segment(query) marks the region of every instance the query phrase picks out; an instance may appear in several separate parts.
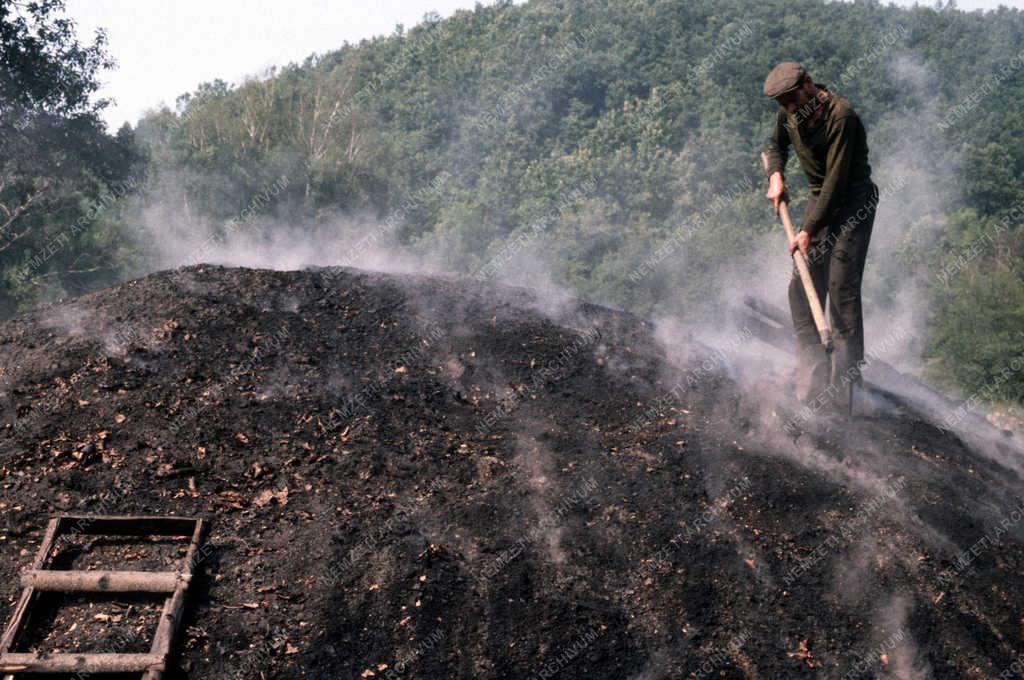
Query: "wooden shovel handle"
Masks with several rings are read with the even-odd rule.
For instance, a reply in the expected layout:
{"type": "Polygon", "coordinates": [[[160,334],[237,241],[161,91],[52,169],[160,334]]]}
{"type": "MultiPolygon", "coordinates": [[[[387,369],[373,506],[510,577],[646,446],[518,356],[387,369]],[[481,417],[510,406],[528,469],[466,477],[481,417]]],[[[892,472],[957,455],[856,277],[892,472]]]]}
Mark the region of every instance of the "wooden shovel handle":
{"type": "MultiPolygon", "coordinates": [[[[823,307],[817,293],[811,276],[806,258],[800,250],[796,249],[793,253],[793,258],[809,304],[822,345],[828,350],[832,350],[832,340],[830,330],[823,311],[823,307]]],[[[788,242],[792,243],[795,237],[795,232],[789,215],[788,206],[785,201],[781,201],[779,208],[780,216],[788,238],[788,242]]],[[[768,159],[766,153],[761,153],[761,159],[766,173],[768,165],[768,159]]]]}

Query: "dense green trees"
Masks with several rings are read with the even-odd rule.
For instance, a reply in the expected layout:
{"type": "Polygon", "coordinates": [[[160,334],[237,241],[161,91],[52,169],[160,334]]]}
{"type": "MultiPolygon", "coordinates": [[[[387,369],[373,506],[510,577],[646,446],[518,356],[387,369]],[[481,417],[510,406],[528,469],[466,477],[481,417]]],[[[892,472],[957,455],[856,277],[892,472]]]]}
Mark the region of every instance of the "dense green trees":
{"type": "MultiPolygon", "coordinates": [[[[988,13],[814,0],[535,0],[523,5],[499,2],[442,19],[429,15],[419,25],[292,64],[233,86],[217,80],[181,97],[175,110],[152,111],[121,137],[103,142],[124,154],[136,149],[147,158],[145,185],[131,201],[112,201],[90,221],[92,240],[67,250],[95,262],[111,261],[118,267],[153,254],[124,235],[124,227],[142,222],[222,235],[229,230],[264,234],[276,224],[312,228],[339,214],[359,216],[364,229],[390,229],[409,249],[434,252],[452,269],[467,272],[494,271],[487,264],[513,250],[532,257],[584,295],[648,314],[663,312],[710,318],[720,315],[721,288],[755,284],[769,268],[786,268],[785,257],[766,263],[762,249],[778,232],[765,205],[758,159],[775,107],[759,95],[764,75],[780,59],[799,58],[817,79],[855,102],[868,128],[874,168],[884,194],[868,275],[872,314],[892,314],[913,288],[930,327],[919,349],[938,377],[973,393],[988,388],[1024,350],[1020,231],[1024,202],[1024,129],[1019,104],[1024,86],[1023,13],[1005,9],[988,13]],[[986,237],[1002,224],[999,240],[986,237]]],[[[63,56],[89,93],[102,42],[82,50],[90,59],[63,56]]],[[[112,168],[131,178],[129,157],[89,170],[111,190],[112,168]]],[[[8,275],[7,298],[30,302],[40,288],[13,284],[8,275]]],[[[1021,400],[1023,380],[1002,380],[996,397],[1021,400]]],[[[802,176],[793,161],[789,173],[797,206],[803,203],[802,176]]],[[[47,209],[37,219],[67,225],[64,214],[47,209]]],[[[82,199],[88,207],[107,194],[93,192],[82,199]]],[[[37,251],[12,248],[23,263],[37,251]]],[[[77,269],[63,259],[51,272],[77,269]]]]}
{"type": "Polygon", "coordinates": [[[121,264],[110,257],[118,252],[113,231],[121,221],[112,217],[113,205],[130,191],[135,156],[132,130],[125,129],[115,137],[107,135],[97,115],[106,102],[90,100],[97,88],[96,71],[113,65],[104,53],[104,35],[98,34],[91,46],[78,43],[72,22],[61,14],[62,4],[55,0],[19,3],[5,0],[0,3],[0,258],[4,285],[0,286],[0,312],[10,312],[18,302],[36,299],[39,291],[77,289],[115,280],[121,264]]]}

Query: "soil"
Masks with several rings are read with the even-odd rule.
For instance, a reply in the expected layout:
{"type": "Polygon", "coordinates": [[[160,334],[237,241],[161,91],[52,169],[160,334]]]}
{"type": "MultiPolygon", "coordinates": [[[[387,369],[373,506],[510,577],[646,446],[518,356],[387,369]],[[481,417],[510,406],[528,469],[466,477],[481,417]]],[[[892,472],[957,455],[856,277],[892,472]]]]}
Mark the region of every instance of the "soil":
{"type": "MultiPolygon", "coordinates": [[[[722,353],[624,312],[475,281],[372,273],[346,268],[283,272],[199,266],[156,274],[0,323],[0,558],[0,619],[7,621],[19,594],[18,573],[32,561],[48,517],[58,513],[199,515],[212,520],[170,677],[210,680],[241,678],[994,678],[1019,660],[1024,646],[1024,491],[1020,450],[1010,442],[982,451],[913,412],[791,426],[777,375],[737,370],[722,353]]],[[[22,648],[132,651],[124,629],[150,635],[149,604],[78,596],[44,606],[22,648]]],[[[63,543],[55,568],[162,569],[181,554],[179,546],[117,539],[63,543]]]]}

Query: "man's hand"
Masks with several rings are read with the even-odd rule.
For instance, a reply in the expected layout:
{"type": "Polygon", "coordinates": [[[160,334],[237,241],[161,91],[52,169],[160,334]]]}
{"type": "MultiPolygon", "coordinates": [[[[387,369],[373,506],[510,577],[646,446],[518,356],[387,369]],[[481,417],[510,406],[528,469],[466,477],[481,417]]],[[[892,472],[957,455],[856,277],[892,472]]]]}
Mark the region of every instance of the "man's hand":
{"type": "Polygon", "coordinates": [[[769,177],[769,187],[766,194],[766,198],[773,203],[775,215],[778,216],[780,203],[785,197],[785,187],[783,178],[781,173],[776,171],[769,177]]]}
{"type": "Polygon", "coordinates": [[[791,256],[793,255],[797,248],[802,252],[805,258],[807,258],[810,241],[810,235],[805,231],[799,231],[796,236],[791,242],[789,251],[791,256]]]}

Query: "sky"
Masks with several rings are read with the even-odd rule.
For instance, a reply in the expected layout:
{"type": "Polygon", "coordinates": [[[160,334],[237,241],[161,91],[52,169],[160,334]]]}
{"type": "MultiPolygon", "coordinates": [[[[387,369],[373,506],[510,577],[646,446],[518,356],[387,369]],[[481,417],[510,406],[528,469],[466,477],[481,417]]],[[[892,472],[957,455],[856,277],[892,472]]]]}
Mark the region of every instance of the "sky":
{"type": "MultiPolygon", "coordinates": [[[[88,41],[98,27],[105,27],[108,37],[108,53],[118,61],[118,68],[100,74],[104,85],[98,96],[114,99],[104,116],[112,132],[126,122],[134,125],[146,110],[159,107],[162,102],[173,108],[177,96],[194,90],[198,84],[218,78],[233,83],[277,65],[299,62],[312,53],[328,52],[348,42],[392,33],[397,23],[412,28],[430,11],[447,17],[459,9],[473,9],[474,0],[288,0],[67,0],[67,14],[77,22],[81,38],[88,41]]],[[[1000,4],[1024,9],[1024,0],[957,0],[958,7],[963,10],[992,9],[1000,4]]],[[[912,0],[900,0],[897,4],[913,6],[912,0]]]]}
{"type": "Polygon", "coordinates": [[[312,53],[323,53],[365,38],[392,33],[398,23],[408,28],[420,22],[426,13],[433,11],[447,17],[460,8],[473,9],[474,0],[291,0],[287,2],[256,0],[67,0],[67,15],[76,22],[81,40],[90,40],[98,26],[107,29],[107,52],[119,63],[116,69],[103,72],[99,78],[105,85],[98,95],[117,100],[104,111],[108,127],[114,132],[126,121],[134,125],[144,112],[165,103],[172,108],[177,97],[216,77],[233,83],[274,66],[301,61],[312,53]]]}

